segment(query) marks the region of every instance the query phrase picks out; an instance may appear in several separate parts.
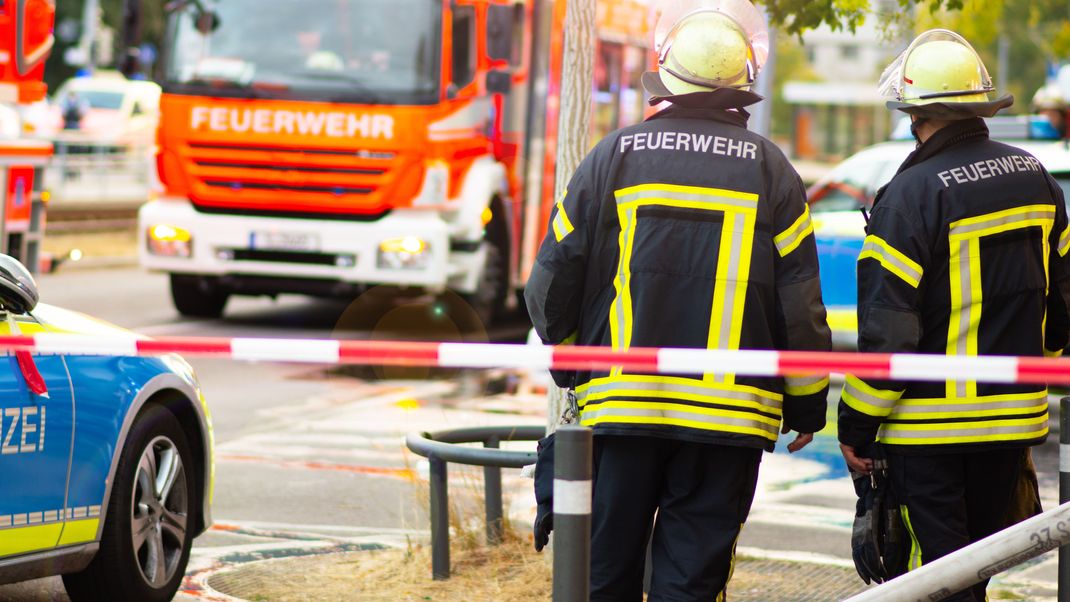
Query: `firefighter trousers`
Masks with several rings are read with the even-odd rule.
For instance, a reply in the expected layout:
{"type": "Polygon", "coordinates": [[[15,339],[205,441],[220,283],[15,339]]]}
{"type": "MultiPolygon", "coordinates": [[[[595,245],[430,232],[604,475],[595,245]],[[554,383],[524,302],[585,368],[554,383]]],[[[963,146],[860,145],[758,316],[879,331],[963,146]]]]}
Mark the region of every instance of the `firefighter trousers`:
{"type": "Polygon", "coordinates": [[[652,602],[720,601],[733,567],[736,540],[750,509],[754,494],[762,450],[642,436],[596,435],[594,445],[594,483],[592,521],[591,601],[641,602],[647,545],[651,541],[652,574],[648,599],[652,602]]]}
{"type": "MultiPolygon", "coordinates": [[[[1005,528],[1027,449],[1018,448],[941,454],[905,455],[888,450],[889,467],[895,493],[902,507],[904,523],[912,540],[909,569],[928,563],[1005,528]]],[[[986,600],[987,579],[944,600],[957,602],[982,602],[986,600]]]]}

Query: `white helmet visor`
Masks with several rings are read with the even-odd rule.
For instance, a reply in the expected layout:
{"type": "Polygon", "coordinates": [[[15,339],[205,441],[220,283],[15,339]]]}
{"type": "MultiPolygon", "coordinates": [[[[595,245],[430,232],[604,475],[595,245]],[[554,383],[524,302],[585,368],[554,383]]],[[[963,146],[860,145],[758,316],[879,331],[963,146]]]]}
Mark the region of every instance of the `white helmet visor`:
{"type": "Polygon", "coordinates": [[[658,54],[659,64],[663,64],[673,41],[674,35],[679,26],[687,17],[704,12],[717,12],[726,16],[736,23],[745,36],[750,47],[749,67],[752,81],[767,60],[769,52],[769,37],[764,17],[752,3],[747,0],[659,0],[652,6],[654,26],[653,31],[653,47],[658,54]]]}

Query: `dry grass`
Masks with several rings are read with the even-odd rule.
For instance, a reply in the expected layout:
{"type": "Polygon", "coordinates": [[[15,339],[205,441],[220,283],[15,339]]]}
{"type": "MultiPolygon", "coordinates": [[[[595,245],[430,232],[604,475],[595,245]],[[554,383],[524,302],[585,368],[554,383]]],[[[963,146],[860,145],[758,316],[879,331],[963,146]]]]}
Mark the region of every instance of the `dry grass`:
{"type": "Polygon", "coordinates": [[[549,554],[535,554],[529,541],[511,536],[502,546],[469,548],[455,545],[451,556],[452,574],[450,580],[436,581],[431,580],[430,547],[424,546],[368,552],[358,552],[262,562],[242,568],[242,579],[256,582],[255,594],[249,600],[263,601],[359,600],[392,601],[551,600],[551,563],[549,554]]]}

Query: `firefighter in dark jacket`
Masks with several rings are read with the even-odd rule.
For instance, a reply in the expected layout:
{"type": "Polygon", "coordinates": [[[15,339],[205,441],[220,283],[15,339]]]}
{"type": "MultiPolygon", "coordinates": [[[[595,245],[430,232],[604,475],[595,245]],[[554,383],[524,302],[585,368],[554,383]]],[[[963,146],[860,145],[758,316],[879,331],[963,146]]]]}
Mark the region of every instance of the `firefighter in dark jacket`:
{"type": "MultiPolygon", "coordinates": [[[[1039,356],[1061,352],[1068,339],[1067,301],[1070,297],[1066,257],[1070,239],[1062,190],[1034,157],[1021,149],[992,141],[983,119],[1014,103],[1010,95],[989,101],[993,85],[980,58],[966,40],[948,30],[933,30],[920,35],[882,75],[881,92],[896,99],[888,107],[909,113],[918,145],[889,184],[877,194],[858,264],[858,348],[865,352],[911,352],[967,356],[990,355],[1039,356]]],[[[894,382],[847,377],[839,406],[839,441],[850,469],[867,474],[873,465],[866,447],[876,440],[882,444],[911,545],[908,569],[914,569],[1002,529],[1029,446],[1043,443],[1048,433],[1048,397],[1044,386],[1025,384],[987,384],[960,378],[941,382],[894,382]]],[[[984,601],[987,581],[947,599],[984,601]]]]}
{"type": "MultiPolygon", "coordinates": [[[[660,68],[642,78],[654,104],[666,100],[671,105],[643,123],[608,134],[584,160],[551,214],[548,234],[540,249],[524,296],[537,332],[550,345],[567,341],[622,350],[633,347],[828,350],[831,338],[820,293],[816,246],[801,179],[775,145],[746,129],[746,107],[762,99],[749,90],[765,57],[767,38],[760,14],[749,2],[721,3],[744,10],[697,10],[679,18],[664,13],[658,25],[660,68]]],[[[641,601],[645,553],[653,528],[650,600],[723,600],[734,560],[735,544],[753,499],[762,451],[772,451],[780,432],[799,431],[789,450],[801,449],[825,424],[827,375],[755,378],[734,375],[728,365],[711,364],[699,375],[658,375],[619,370],[553,374],[559,385],[576,389],[580,423],[595,430],[591,600],[641,601]]]]}

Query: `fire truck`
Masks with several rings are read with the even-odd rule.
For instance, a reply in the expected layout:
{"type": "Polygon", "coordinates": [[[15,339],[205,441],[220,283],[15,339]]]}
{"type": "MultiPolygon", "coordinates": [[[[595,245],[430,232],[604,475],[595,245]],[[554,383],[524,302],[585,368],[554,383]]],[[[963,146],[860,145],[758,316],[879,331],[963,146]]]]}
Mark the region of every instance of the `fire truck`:
{"type": "MultiPolygon", "coordinates": [[[[461,294],[486,321],[510,306],[527,276],[551,208],[563,46],[565,0],[222,0],[212,3],[190,0],[172,3],[166,48],[157,163],[163,191],[139,210],[141,265],[169,275],[174,306],[185,316],[219,317],[230,296],[291,293],[350,298],[376,286],[433,294],[449,289],[461,294]]],[[[651,60],[647,37],[647,5],[637,0],[600,1],[593,113],[594,137],[643,118],[645,104],[638,79],[651,60]]]]}
{"type": "Polygon", "coordinates": [[[40,266],[40,246],[44,225],[44,209],[47,196],[41,189],[41,172],[49,162],[53,152],[50,142],[23,137],[21,112],[24,107],[45,97],[46,87],[43,82],[44,64],[52,49],[54,41],[52,31],[55,14],[54,0],[19,0],[15,2],[0,2],[0,125],[0,252],[20,260],[35,274],[40,266]]]}

